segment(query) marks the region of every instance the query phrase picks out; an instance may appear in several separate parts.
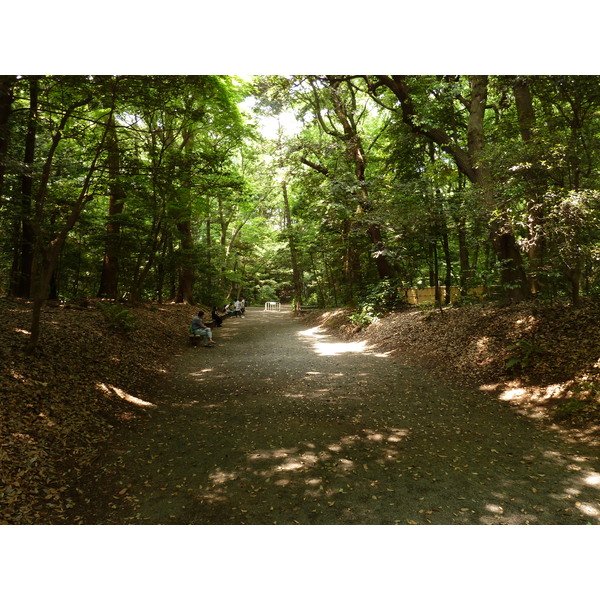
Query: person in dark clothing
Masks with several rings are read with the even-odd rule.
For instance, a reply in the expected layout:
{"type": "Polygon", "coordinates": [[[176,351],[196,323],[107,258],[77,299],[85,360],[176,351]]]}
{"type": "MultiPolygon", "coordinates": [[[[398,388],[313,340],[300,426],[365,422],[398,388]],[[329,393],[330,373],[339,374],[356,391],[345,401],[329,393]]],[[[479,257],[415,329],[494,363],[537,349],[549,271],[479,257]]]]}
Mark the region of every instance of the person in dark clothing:
{"type": "Polygon", "coordinates": [[[212,318],[213,322],[215,322],[217,327],[221,327],[223,321],[222,317],[218,315],[216,306],[213,306],[212,313],[212,318]]]}

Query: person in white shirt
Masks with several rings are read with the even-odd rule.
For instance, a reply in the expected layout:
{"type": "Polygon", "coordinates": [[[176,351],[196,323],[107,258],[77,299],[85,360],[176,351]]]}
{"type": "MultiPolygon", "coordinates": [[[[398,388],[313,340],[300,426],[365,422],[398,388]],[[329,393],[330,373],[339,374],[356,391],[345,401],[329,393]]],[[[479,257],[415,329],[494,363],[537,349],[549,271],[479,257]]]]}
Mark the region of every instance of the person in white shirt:
{"type": "Polygon", "coordinates": [[[236,317],[241,317],[242,304],[239,299],[235,301],[234,306],[234,313],[236,317]]]}

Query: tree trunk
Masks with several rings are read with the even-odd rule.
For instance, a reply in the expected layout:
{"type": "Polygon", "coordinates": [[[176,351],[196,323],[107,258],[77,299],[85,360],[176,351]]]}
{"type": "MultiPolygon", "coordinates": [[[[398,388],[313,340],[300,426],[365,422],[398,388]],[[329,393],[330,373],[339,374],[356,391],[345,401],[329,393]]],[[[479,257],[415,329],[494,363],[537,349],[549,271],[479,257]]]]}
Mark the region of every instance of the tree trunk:
{"type": "Polygon", "coordinates": [[[183,182],[181,191],[184,196],[181,208],[177,217],[177,228],[180,238],[180,263],[178,269],[179,281],[176,302],[194,304],[193,290],[195,274],[194,269],[194,241],[192,233],[191,216],[191,159],[186,155],[192,151],[194,139],[193,131],[183,131],[183,141],[181,146],[186,159],[182,168],[183,174],[183,182]]]}
{"type": "Polygon", "coordinates": [[[449,243],[449,237],[446,228],[442,235],[442,245],[444,254],[445,268],[445,293],[444,304],[448,305],[451,301],[452,270],[452,264],[449,243]]]}
{"type": "Polygon", "coordinates": [[[123,212],[125,195],[120,182],[120,159],[115,119],[111,117],[107,139],[108,145],[107,149],[108,157],[109,185],[110,190],[108,216],[106,227],[106,240],[102,271],[98,296],[113,299],[118,299],[119,252],[121,228],[120,217],[123,212]]]}
{"type": "Polygon", "coordinates": [[[9,125],[9,121],[14,100],[13,89],[17,80],[15,76],[0,76],[0,210],[3,205],[3,197],[4,177],[6,172],[10,130],[9,125]]]}
{"type": "Polygon", "coordinates": [[[282,182],[282,188],[284,204],[285,225],[289,246],[291,259],[294,287],[294,291],[292,305],[292,310],[300,310],[302,302],[303,290],[303,286],[302,273],[298,264],[298,256],[292,226],[291,214],[288,197],[286,182],[282,182]]]}
{"type": "Polygon", "coordinates": [[[471,81],[471,104],[467,134],[469,155],[474,166],[475,181],[481,190],[483,202],[490,216],[495,215],[490,220],[490,240],[500,262],[501,283],[507,300],[516,301],[521,300],[528,295],[528,288],[527,279],[520,251],[507,214],[495,212],[497,208],[493,191],[491,175],[486,165],[481,163],[481,153],[484,147],[484,117],[487,100],[487,76],[472,76],[471,81]]]}
{"type": "Polygon", "coordinates": [[[570,267],[566,269],[566,276],[571,286],[571,295],[572,305],[575,307],[579,307],[581,304],[581,280],[582,270],[581,265],[579,260],[574,267],[570,267]]]}
{"type": "Polygon", "coordinates": [[[30,298],[31,294],[33,259],[35,236],[31,220],[33,185],[33,172],[37,131],[39,82],[37,77],[32,77],[30,81],[30,95],[28,124],[25,142],[23,173],[21,177],[21,227],[20,231],[18,263],[12,278],[14,285],[13,294],[19,297],[30,298]]]}
{"type": "Polygon", "coordinates": [[[467,296],[473,274],[473,272],[470,263],[466,231],[466,220],[464,216],[462,216],[456,220],[457,233],[459,248],[460,280],[460,292],[461,296],[467,296]]]}
{"type": "MultiPolygon", "coordinates": [[[[348,153],[352,156],[355,168],[355,175],[359,185],[358,197],[359,211],[369,216],[373,209],[369,196],[366,183],[366,156],[354,122],[349,117],[346,110],[341,101],[335,85],[332,89],[332,97],[336,115],[341,124],[344,131],[344,139],[348,153]]],[[[367,233],[372,244],[378,273],[380,280],[393,277],[393,270],[385,255],[385,246],[379,224],[371,221],[367,228],[367,233]]]]}
{"type": "MultiPolygon", "coordinates": [[[[527,249],[529,265],[529,290],[532,295],[537,295],[539,291],[539,273],[543,265],[543,255],[545,244],[542,226],[544,215],[544,206],[542,201],[543,189],[540,189],[541,177],[540,169],[534,166],[528,166],[525,176],[525,190],[527,206],[528,234],[528,245],[527,249]]],[[[523,77],[517,77],[513,83],[513,88],[521,138],[528,147],[532,144],[535,124],[535,113],[531,93],[527,79],[523,77]]],[[[538,162],[535,157],[524,156],[526,162],[534,165],[538,162]]]]}
{"type": "Polygon", "coordinates": [[[194,279],[193,256],[194,243],[191,228],[191,224],[189,220],[185,220],[176,224],[180,235],[181,251],[181,257],[178,271],[179,277],[178,289],[176,299],[176,303],[186,303],[193,304],[193,287],[194,279]]]}

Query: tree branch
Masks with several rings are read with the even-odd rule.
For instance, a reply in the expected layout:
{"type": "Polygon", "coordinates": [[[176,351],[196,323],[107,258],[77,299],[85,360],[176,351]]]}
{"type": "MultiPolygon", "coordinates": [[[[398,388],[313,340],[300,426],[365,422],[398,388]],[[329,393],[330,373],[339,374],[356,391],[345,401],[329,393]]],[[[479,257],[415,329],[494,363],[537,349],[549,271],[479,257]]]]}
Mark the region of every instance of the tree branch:
{"type": "Polygon", "coordinates": [[[304,157],[300,157],[300,162],[306,165],[319,172],[327,177],[329,177],[329,171],[327,168],[315,163],[304,157]]]}

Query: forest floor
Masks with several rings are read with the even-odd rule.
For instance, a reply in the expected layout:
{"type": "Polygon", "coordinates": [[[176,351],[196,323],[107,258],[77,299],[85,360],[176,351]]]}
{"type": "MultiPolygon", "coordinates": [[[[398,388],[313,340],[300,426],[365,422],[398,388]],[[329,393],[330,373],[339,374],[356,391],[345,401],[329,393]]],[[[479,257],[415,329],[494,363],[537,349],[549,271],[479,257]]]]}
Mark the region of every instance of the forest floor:
{"type": "Polygon", "coordinates": [[[346,311],[315,312],[305,316],[249,308],[246,319],[229,319],[215,331],[216,348],[189,348],[185,331],[196,309],[188,306],[147,306],[128,309],[139,325],[128,334],[94,306],[49,307],[44,314],[44,343],[42,355],[29,358],[20,351],[28,330],[29,306],[6,300],[0,308],[0,382],[2,417],[0,424],[0,523],[161,524],[596,524],[600,522],[600,446],[598,442],[598,351],[600,347],[600,316],[595,304],[576,310],[560,305],[475,306],[436,312],[415,310],[391,314],[359,332],[349,321],[346,311]]]}

